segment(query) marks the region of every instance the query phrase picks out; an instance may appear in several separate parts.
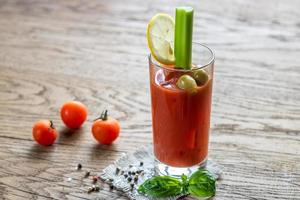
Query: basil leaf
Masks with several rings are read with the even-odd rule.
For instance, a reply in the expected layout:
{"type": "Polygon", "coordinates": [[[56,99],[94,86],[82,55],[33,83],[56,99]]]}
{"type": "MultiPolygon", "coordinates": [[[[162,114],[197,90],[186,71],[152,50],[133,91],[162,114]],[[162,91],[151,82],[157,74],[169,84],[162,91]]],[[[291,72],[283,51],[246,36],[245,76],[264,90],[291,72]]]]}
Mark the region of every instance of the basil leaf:
{"type": "Polygon", "coordinates": [[[215,195],[215,189],[216,191],[215,185],[216,179],[209,171],[201,169],[192,174],[189,180],[188,191],[191,194],[198,197],[206,198],[211,197],[215,195]]]}
{"type": "Polygon", "coordinates": [[[182,190],[182,186],[180,181],[175,178],[167,176],[156,176],[147,180],[141,185],[139,186],[138,191],[143,194],[147,196],[162,198],[168,197],[172,197],[180,194],[182,190]]]}

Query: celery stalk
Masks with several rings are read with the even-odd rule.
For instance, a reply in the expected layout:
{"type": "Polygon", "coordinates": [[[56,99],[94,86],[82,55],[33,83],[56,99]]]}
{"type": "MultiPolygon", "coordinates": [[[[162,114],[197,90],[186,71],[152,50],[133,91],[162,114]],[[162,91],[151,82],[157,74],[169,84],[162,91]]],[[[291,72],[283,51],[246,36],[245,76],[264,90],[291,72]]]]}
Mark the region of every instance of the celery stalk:
{"type": "Polygon", "coordinates": [[[175,58],[175,68],[187,69],[191,69],[192,53],[192,47],[193,25],[193,8],[189,7],[177,7],[176,9],[175,24],[175,40],[174,44],[175,58]]]}

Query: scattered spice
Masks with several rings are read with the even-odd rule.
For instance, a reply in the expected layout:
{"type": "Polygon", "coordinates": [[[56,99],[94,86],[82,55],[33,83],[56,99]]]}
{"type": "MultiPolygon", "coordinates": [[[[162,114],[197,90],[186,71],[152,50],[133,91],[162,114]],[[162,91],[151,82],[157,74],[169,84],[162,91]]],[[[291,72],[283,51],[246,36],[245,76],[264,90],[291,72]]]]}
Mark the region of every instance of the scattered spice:
{"type": "Polygon", "coordinates": [[[91,186],[93,187],[89,187],[87,192],[90,193],[96,191],[98,192],[100,190],[100,186],[96,185],[91,186]]]}
{"type": "Polygon", "coordinates": [[[87,192],[90,193],[94,191],[96,189],[93,187],[89,187],[87,192]]]}
{"type": "Polygon", "coordinates": [[[86,172],[84,177],[86,178],[90,176],[90,171],[88,171],[86,172]]]}
{"type": "Polygon", "coordinates": [[[93,176],[92,179],[93,183],[96,183],[98,181],[98,177],[97,176],[93,176]]]}
{"type": "Polygon", "coordinates": [[[98,191],[96,192],[100,191],[100,187],[97,185],[95,186],[94,187],[94,191],[98,191]]]}
{"type": "Polygon", "coordinates": [[[113,191],[114,187],[111,183],[110,188],[111,191],[112,189],[113,191]]]}
{"type": "MultiPolygon", "coordinates": [[[[134,189],[137,184],[139,180],[139,176],[143,176],[145,174],[143,169],[136,169],[136,168],[129,170],[129,168],[133,168],[133,165],[129,164],[131,165],[128,165],[128,171],[126,170],[122,170],[122,168],[116,167],[115,170],[115,174],[124,176],[126,180],[127,180],[130,187],[131,191],[134,189]]],[[[89,186],[87,192],[90,193],[96,191],[100,191],[101,189],[100,185],[95,183],[99,182],[99,176],[92,176],[92,178],[93,184],[97,184],[90,187],[89,186]]],[[[113,185],[114,179],[112,178],[110,178],[106,180],[109,186],[110,191],[115,189],[115,186],[113,185]]],[[[90,171],[86,171],[84,177],[86,178],[90,176],[91,174],[91,172],[90,171]]],[[[82,165],[79,163],[77,166],[77,170],[81,170],[82,169],[82,165]]],[[[141,161],[139,164],[140,167],[144,165],[143,161],[142,163],[141,161]]]]}
{"type": "Polygon", "coordinates": [[[79,163],[77,166],[77,170],[81,170],[82,169],[82,165],[79,163]]]}
{"type": "Polygon", "coordinates": [[[113,182],[115,180],[111,178],[107,180],[111,181],[109,182],[113,182]]]}
{"type": "Polygon", "coordinates": [[[134,184],[132,183],[130,185],[132,191],[134,187],[134,184]]]}

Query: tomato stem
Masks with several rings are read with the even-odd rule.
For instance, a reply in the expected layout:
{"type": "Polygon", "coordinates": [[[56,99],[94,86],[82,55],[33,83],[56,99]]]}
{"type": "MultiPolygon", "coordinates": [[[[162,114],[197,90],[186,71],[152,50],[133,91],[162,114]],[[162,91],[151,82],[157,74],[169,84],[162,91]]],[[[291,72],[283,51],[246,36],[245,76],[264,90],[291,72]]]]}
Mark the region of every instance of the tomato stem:
{"type": "Polygon", "coordinates": [[[104,121],[108,119],[108,110],[104,110],[106,111],[103,111],[101,115],[101,119],[104,121]]]}
{"type": "Polygon", "coordinates": [[[100,117],[96,118],[94,121],[98,120],[99,119],[104,120],[102,121],[106,121],[108,118],[108,110],[104,110],[101,114],[100,117]]]}

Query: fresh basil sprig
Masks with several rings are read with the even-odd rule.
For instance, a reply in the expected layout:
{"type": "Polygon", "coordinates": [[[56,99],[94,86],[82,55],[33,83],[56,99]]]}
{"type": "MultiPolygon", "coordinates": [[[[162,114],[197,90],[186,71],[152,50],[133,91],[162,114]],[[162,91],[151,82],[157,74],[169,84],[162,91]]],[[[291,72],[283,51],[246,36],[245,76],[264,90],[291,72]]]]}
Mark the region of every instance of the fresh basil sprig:
{"type": "Polygon", "coordinates": [[[155,176],[147,180],[141,185],[139,186],[138,191],[142,194],[153,197],[158,198],[174,197],[179,195],[183,195],[190,194],[197,197],[208,198],[214,196],[215,192],[215,184],[216,178],[208,171],[203,169],[199,169],[199,170],[193,173],[189,179],[188,179],[186,175],[181,175],[181,180],[168,176],[155,176]]]}

